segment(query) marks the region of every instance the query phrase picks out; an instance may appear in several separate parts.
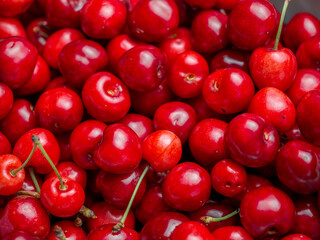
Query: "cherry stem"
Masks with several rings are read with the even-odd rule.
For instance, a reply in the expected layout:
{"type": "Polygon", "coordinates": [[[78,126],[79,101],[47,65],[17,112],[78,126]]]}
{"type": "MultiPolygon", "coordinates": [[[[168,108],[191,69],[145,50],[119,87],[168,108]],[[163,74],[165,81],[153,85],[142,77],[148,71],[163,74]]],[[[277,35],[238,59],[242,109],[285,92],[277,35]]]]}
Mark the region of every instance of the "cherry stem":
{"type": "Polygon", "coordinates": [[[75,226],[77,227],[81,227],[83,225],[83,221],[82,220],[78,215],[74,221],[75,226]]]}
{"type": "Polygon", "coordinates": [[[26,195],[31,196],[35,198],[40,199],[40,194],[37,192],[31,191],[27,191],[21,190],[19,191],[15,194],[20,195],[26,195]]]}
{"type": "Polygon", "coordinates": [[[112,232],[114,233],[118,233],[124,226],[125,221],[131,208],[131,207],[141,183],[145,176],[147,172],[150,167],[148,164],[142,173],[136,186],[130,200],[124,213],[124,214],[119,222],[113,227],[112,232]]]}
{"type": "Polygon", "coordinates": [[[285,17],[289,2],[291,1],[289,0],[285,0],[284,3],[281,15],[281,18],[279,24],[278,31],[276,37],[274,46],[273,50],[275,51],[279,49],[278,48],[279,43],[282,30],[283,26],[284,19],[285,17]]]}
{"type": "Polygon", "coordinates": [[[33,147],[27,159],[26,160],[19,168],[10,170],[10,174],[14,177],[16,177],[17,173],[27,165],[34,153],[37,146],[34,142],[33,140],[33,136],[32,139],[32,140],[34,144],[33,143],[33,147]]]}
{"type": "Polygon", "coordinates": [[[57,225],[55,225],[54,230],[55,237],[59,239],[60,240],[66,240],[66,237],[61,227],[57,225]]]}
{"type": "Polygon", "coordinates": [[[34,135],[32,136],[36,136],[32,138],[36,146],[38,146],[38,147],[42,153],[53,169],[57,176],[60,182],[60,187],[58,188],[62,191],[68,190],[67,189],[67,184],[66,186],[62,179],[62,178],[57,169],[48,155],[40,142],[40,140],[38,136],[34,135]]]}
{"type": "Polygon", "coordinates": [[[229,214],[225,216],[219,218],[215,218],[210,216],[204,216],[200,218],[201,221],[207,224],[211,223],[212,222],[218,222],[229,219],[230,218],[234,216],[240,212],[240,209],[238,209],[229,214]]]}
{"type": "Polygon", "coordinates": [[[37,192],[40,193],[40,187],[37,180],[34,172],[34,168],[32,167],[30,167],[29,170],[30,175],[33,182],[35,186],[37,192]]]}
{"type": "Polygon", "coordinates": [[[94,212],[90,209],[83,205],[80,210],[79,212],[84,216],[91,219],[96,219],[97,217],[94,212]]]}

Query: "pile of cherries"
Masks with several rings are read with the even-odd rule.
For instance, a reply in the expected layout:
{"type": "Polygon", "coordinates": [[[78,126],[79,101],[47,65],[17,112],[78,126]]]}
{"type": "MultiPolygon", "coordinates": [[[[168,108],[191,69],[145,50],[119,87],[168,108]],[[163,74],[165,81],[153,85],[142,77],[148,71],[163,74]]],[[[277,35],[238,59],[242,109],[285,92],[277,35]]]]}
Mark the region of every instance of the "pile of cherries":
{"type": "Polygon", "coordinates": [[[320,20],[308,13],[298,13],[283,27],[283,22],[290,0],[285,0],[281,14],[269,0],[0,0],[0,239],[5,240],[251,240],[320,240],[320,20]]]}

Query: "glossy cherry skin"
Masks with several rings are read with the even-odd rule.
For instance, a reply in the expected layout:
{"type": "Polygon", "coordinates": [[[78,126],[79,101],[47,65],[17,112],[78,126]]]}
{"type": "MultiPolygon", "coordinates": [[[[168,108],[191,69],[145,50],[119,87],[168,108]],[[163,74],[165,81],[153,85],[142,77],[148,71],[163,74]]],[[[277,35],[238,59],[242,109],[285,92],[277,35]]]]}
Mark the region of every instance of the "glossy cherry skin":
{"type": "Polygon", "coordinates": [[[231,10],[235,8],[242,0],[218,0],[215,7],[218,9],[231,10]]]}
{"type": "Polygon", "coordinates": [[[60,239],[55,236],[55,227],[58,226],[61,228],[65,235],[66,239],[83,240],[87,239],[86,238],[86,234],[82,228],[75,225],[75,223],[69,220],[64,220],[56,223],[51,227],[51,230],[48,236],[48,240],[58,240],[60,239]]]}
{"type": "Polygon", "coordinates": [[[93,159],[93,152],[98,146],[102,139],[104,129],[108,126],[101,121],[93,120],[88,120],[79,124],[72,132],[70,136],[70,149],[72,156],[73,161],[82,168],[87,169],[97,169],[98,167],[93,159]]]}
{"type": "MultiPolygon", "coordinates": [[[[121,219],[124,213],[124,210],[120,210],[115,208],[111,205],[108,204],[104,202],[97,202],[90,206],[90,209],[94,212],[97,217],[96,219],[88,218],[85,219],[87,228],[90,231],[99,226],[107,224],[114,224],[118,223],[121,219]]],[[[126,218],[125,225],[126,226],[130,228],[134,228],[135,226],[135,217],[132,211],[129,211],[128,217],[126,218]]]]}
{"type": "Polygon", "coordinates": [[[137,38],[143,41],[148,42],[159,42],[167,35],[178,27],[179,21],[179,14],[177,6],[173,0],[163,0],[159,1],[155,0],[141,0],[129,14],[128,17],[128,26],[132,34],[137,38]]]}
{"type": "Polygon", "coordinates": [[[83,39],[79,39],[68,44],[63,48],[59,55],[59,68],[62,74],[66,79],[68,84],[73,87],[77,88],[81,88],[87,79],[93,74],[105,68],[108,61],[108,57],[106,52],[104,48],[99,44],[91,40],[83,39]]]}
{"type": "Polygon", "coordinates": [[[227,215],[233,212],[235,209],[231,206],[225,203],[219,202],[220,203],[214,202],[210,202],[210,199],[206,204],[197,210],[188,213],[188,216],[191,220],[200,222],[204,224],[208,229],[211,232],[219,228],[227,226],[231,226],[238,225],[239,219],[239,217],[235,215],[235,216],[219,222],[212,222],[207,224],[202,222],[200,219],[204,216],[210,216],[215,218],[219,218],[227,215]]]}
{"type": "MultiPolygon", "coordinates": [[[[124,174],[113,174],[105,172],[101,170],[98,175],[96,180],[96,184],[104,198],[105,202],[119,209],[125,209],[128,204],[135,187],[141,175],[143,170],[139,167],[130,173],[124,174]]],[[[133,202],[133,207],[135,207],[141,200],[145,191],[146,185],[146,181],[147,180],[143,179],[136,196],[133,202]]]]}
{"type": "Polygon", "coordinates": [[[116,123],[109,126],[105,129],[103,133],[103,137],[101,142],[94,152],[93,158],[96,164],[103,170],[109,173],[116,174],[120,174],[131,173],[134,169],[138,167],[142,158],[142,146],[141,142],[139,138],[133,130],[126,126],[120,123],[116,123]]]}
{"type": "Polygon", "coordinates": [[[82,100],[85,107],[89,114],[98,120],[105,122],[114,122],[119,120],[124,117],[127,113],[131,105],[131,102],[129,92],[125,84],[119,79],[115,76],[110,73],[106,72],[100,72],[91,76],[85,83],[82,90],[82,100]]]}
{"type": "Polygon", "coordinates": [[[197,209],[203,206],[210,196],[211,190],[211,181],[209,173],[202,167],[195,163],[190,162],[186,162],[177,165],[169,172],[163,184],[163,194],[165,202],[171,207],[181,211],[192,211],[197,209]]]}
{"type": "MultiPolygon", "coordinates": [[[[36,135],[40,137],[40,142],[43,147],[52,161],[56,165],[60,158],[60,149],[57,141],[54,135],[49,131],[45,129],[39,128],[34,128],[21,136],[16,143],[13,149],[13,154],[17,156],[22,162],[25,162],[31,151],[33,147],[32,135],[36,135]]],[[[33,166],[35,169],[35,171],[41,174],[47,174],[51,172],[52,168],[41,152],[37,147],[27,166],[33,166]]]]}
{"type": "MultiPolygon", "coordinates": [[[[30,174],[30,168],[26,168],[25,171],[25,178],[23,182],[22,186],[20,190],[29,191],[37,191],[33,181],[30,174]]],[[[35,176],[40,187],[40,189],[43,183],[42,175],[35,173],[35,176]]]]}
{"type": "Polygon", "coordinates": [[[0,83],[0,120],[7,116],[7,115],[10,111],[13,105],[13,102],[14,98],[12,90],[5,84],[4,83],[0,83]]]}
{"type": "Polygon", "coordinates": [[[121,80],[131,89],[137,91],[142,92],[149,91],[157,87],[165,77],[167,73],[167,60],[165,54],[158,48],[152,45],[144,45],[135,47],[129,50],[120,57],[118,64],[118,69],[121,80]]]}
{"type": "Polygon", "coordinates": [[[247,50],[252,50],[258,47],[263,45],[269,41],[277,27],[277,13],[275,8],[271,2],[264,0],[251,0],[249,1],[243,1],[238,4],[236,8],[233,9],[228,18],[228,37],[233,45],[240,49],[247,50]]]}
{"type": "Polygon", "coordinates": [[[0,40],[0,54],[1,52],[0,60],[1,64],[0,69],[0,77],[1,81],[7,85],[12,89],[20,88],[24,83],[30,79],[34,70],[36,63],[38,55],[36,48],[29,42],[25,38],[19,37],[8,37],[0,40]],[[16,71],[16,69],[23,69],[23,71],[16,71]]]}
{"type": "Polygon", "coordinates": [[[0,132],[0,155],[5,154],[10,154],[12,152],[12,148],[10,143],[8,139],[4,134],[0,132]]]}
{"type": "Polygon", "coordinates": [[[280,146],[280,142],[279,135],[277,131],[272,125],[268,123],[262,118],[255,114],[249,113],[245,113],[239,115],[232,120],[229,124],[226,130],[225,135],[225,140],[230,154],[230,158],[241,164],[248,167],[261,167],[266,165],[274,161],[276,157],[278,150],[280,146]]]}
{"type": "Polygon", "coordinates": [[[219,69],[228,68],[236,68],[241,70],[247,73],[249,73],[249,66],[250,52],[234,49],[226,49],[214,55],[210,63],[210,72],[214,72],[219,69]]]}
{"type": "Polygon", "coordinates": [[[0,16],[11,17],[16,16],[26,11],[30,6],[33,2],[33,0],[14,0],[10,1],[2,0],[0,2],[0,16]]]}
{"type": "Polygon", "coordinates": [[[55,133],[61,133],[72,130],[81,122],[83,114],[83,107],[82,102],[79,96],[73,91],[69,89],[65,88],[56,88],[45,92],[40,96],[35,106],[35,113],[40,126],[49,130],[55,133]]]}
{"type": "Polygon", "coordinates": [[[320,165],[319,158],[320,150],[316,147],[307,142],[295,140],[296,141],[291,141],[284,145],[280,150],[277,157],[276,164],[276,168],[278,176],[281,182],[291,190],[300,194],[310,194],[315,192],[320,189],[320,165]]]}
{"type": "Polygon", "coordinates": [[[241,70],[233,68],[224,68],[216,71],[210,74],[205,80],[202,91],[203,96],[206,102],[209,106],[213,110],[218,113],[224,114],[228,114],[240,112],[246,109],[254,95],[255,91],[254,85],[252,80],[248,74],[241,70]]]}
{"type": "Polygon", "coordinates": [[[253,240],[253,239],[250,235],[244,228],[236,226],[227,226],[214,230],[216,231],[212,232],[212,236],[216,239],[214,240],[253,240]]]}
{"type": "Polygon", "coordinates": [[[304,95],[297,107],[297,122],[300,129],[304,137],[311,143],[315,145],[320,147],[320,128],[319,124],[320,118],[320,90],[313,90],[304,95]]]}
{"type": "Polygon", "coordinates": [[[285,236],[287,237],[281,238],[281,240],[313,240],[307,236],[303,234],[292,234],[290,235],[285,236]]]}
{"type": "Polygon", "coordinates": [[[170,236],[170,240],[190,239],[195,238],[193,239],[204,240],[215,240],[215,239],[211,234],[204,224],[194,221],[186,221],[177,226],[170,236]]]}
{"type": "Polygon", "coordinates": [[[317,35],[320,35],[320,22],[316,17],[309,13],[305,12],[302,13],[298,13],[294,15],[290,21],[289,21],[284,29],[283,36],[283,41],[286,47],[290,48],[294,53],[302,42],[317,35]]]}
{"type": "Polygon", "coordinates": [[[298,66],[299,69],[304,68],[310,68],[315,70],[320,71],[320,49],[319,44],[320,46],[320,36],[316,36],[302,42],[297,50],[296,55],[298,66]]]}
{"type": "Polygon", "coordinates": [[[0,177],[0,195],[4,195],[6,196],[14,194],[20,189],[22,185],[25,178],[25,173],[24,169],[22,169],[15,175],[17,176],[13,176],[10,171],[13,169],[15,169],[19,168],[22,164],[20,160],[15,156],[11,154],[5,154],[0,156],[0,170],[1,168],[0,177]]]}
{"type": "Polygon", "coordinates": [[[198,52],[205,54],[211,54],[223,49],[227,45],[228,41],[227,36],[227,24],[228,18],[226,15],[219,12],[215,10],[206,10],[198,13],[194,18],[191,26],[192,44],[193,48],[198,52]]]}
{"type": "Polygon", "coordinates": [[[251,236],[256,237],[265,237],[282,236],[290,230],[294,223],[295,210],[294,205],[291,199],[285,193],[278,189],[270,186],[267,186],[254,189],[245,195],[241,202],[240,209],[240,219],[242,224],[251,236]]]}
{"type": "Polygon", "coordinates": [[[23,231],[30,235],[30,236],[37,237],[42,240],[46,239],[46,237],[49,233],[50,229],[50,222],[48,214],[44,207],[41,204],[39,200],[33,197],[25,195],[17,196],[8,202],[6,206],[2,212],[0,218],[0,236],[1,238],[7,234],[11,233],[15,231],[23,231]]]}
{"type": "Polygon", "coordinates": [[[8,37],[13,36],[17,36],[26,38],[26,32],[22,24],[18,19],[14,18],[6,18],[0,17],[0,38],[8,37]]]}
{"type": "Polygon", "coordinates": [[[186,3],[190,6],[194,8],[207,9],[209,9],[215,6],[218,0],[208,0],[210,1],[202,0],[198,1],[194,0],[185,0],[186,3]]]}
{"type": "Polygon", "coordinates": [[[286,91],[292,84],[295,76],[297,72],[297,62],[296,58],[294,54],[290,49],[286,48],[280,48],[277,50],[273,50],[272,48],[264,47],[256,48],[251,55],[249,64],[250,70],[251,75],[257,88],[261,89],[267,87],[274,87],[282,91],[286,91]]]}
{"type": "Polygon", "coordinates": [[[114,228],[114,224],[106,224],[108,225],[103,225],[96,228],[91,231],[88,235],[86,239],[87,240],[98,240],[96,239],[103,240],[118,240],[122,239],[129,240],[139,240],[139,236],[137,232],[134,230],[126,226],[121,229],[118,233],[113,233],[112,230],[113,226],[114,228]]]}
{"type": "Polygon", "coordinates": [[[85,198],[84,191],[80,184],[66,177],[62,177],[62,179],[67,188],[66,190],[61,189],[59,180],[57,177],[53,177],[46,180],[43,184],[41,188],[40,196],[40,200],[43,206],[53,215],[59,217],[70,217],[78,213],[84,202],[85,198]]]}
{"type": "Polygon", "coordinates": [[[85,37],[81,31],[75,29],[69,28],[65,28],[55,32],[48,38],[43,50],[43,56],[49,66],[55,69],[58,69],[59,55],[62,49],[69,43],[76,40],[85,38],[85,37]]]}
{"type": "Polygon", "coordinates": [[[143,240],[156,240],[158,239],[169,240],[172,233],[177,226],[184,222],[189,221],[189,219],[184,215],[180,213],[176,212],[164,212],[153,218],[146,223],[141,231],[140,235],[140,239],[143,240]]]}
{"type": "Polygon", "coordinates": [[[247,181],[247,175],[246,171],[243,166],[239,164],[234,162],[230,159],[224,159],[215,164],[211,172],[212,187],[219,193],[227,197],[233,197],[237,195],[243,191],[246,185],[247,181]]]}
{"type": "Polygon", "coordinates": [[[36,240],[40,238],[35,238],[30,235],[27,233],[23,231],[17,231],[19,230],[15,231],[14,231],[8,234],[1,239],[4,240],[36,240]]]}
{"type": "Polygon", "coordinates": [[[167,75],[167,79],[170,87],[173,92],[178,96],[182,98],[190,98],[195,97],[201,94],[204,80],[209,74],[209,68],[205,58],[196,52],[192,51],[186,51],[176,56],[169,66],[167,75]]]}
{"type": "Polygon", "coordinates": [[[271,87],[267,87],[262,89],[256,93],[252,99],[248,108],[248,112],[256,114],[263,118],[268,122],[272,124],[278,131],[284,132],[288,131],[292,128],[295,123],[296,119],[296,110],[294,105],[290,99],[285,93],[280,90],[276,88],[271,87]]]}

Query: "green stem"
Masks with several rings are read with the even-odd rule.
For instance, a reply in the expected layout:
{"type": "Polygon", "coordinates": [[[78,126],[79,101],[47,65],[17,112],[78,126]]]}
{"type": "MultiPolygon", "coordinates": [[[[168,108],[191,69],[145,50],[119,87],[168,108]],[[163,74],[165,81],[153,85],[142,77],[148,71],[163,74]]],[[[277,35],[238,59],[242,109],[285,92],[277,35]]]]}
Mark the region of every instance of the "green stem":
{"type": "Polygon", "coordinates": [[[275,51],[279,49],[278,48],[279,43],[282,30],[283,26],[284,19],[285,17],[289,2],[291,1],[289,0],[285,0],[282,11],[281,16],[280,22],[279,24],[278,31],[276,37],[274,46],[273,50],[275,51]]]}
{"type": "Polygon", "coordinates": [[[125,221],[131,208],[133,202],[135,198],[137,192],[141,184],[141,183],[145,176],[150,166],[148,164],[142,173],[136,186],[129,202],[126,209],[124,214],[119,222],[113,227],[112,232],[114,233],[118,233],[124,226],[125,221]]]}
{"type": "Polygon", "coordinates": [[[31,196],[38,199],[40,198],[40,194],[38,192],[30,191],[19,190],[16,194],[19,195],[26,195],[31,196]]]}
{"type": "Polygon", "coordinates": [[[61,227],[57,225],[54,226],[54,231],[55,237],[59,239],[60,240],[66,240],[66,237],[61,227]]]}
{"type": "Polygon", "coordinates": [[[35,186],[37,192],[40,193],[40,187],[37,180],[34,172],[34,168],[32,167],[30,167],[29,170],[30,175],[33,182],[35,186]]]}
{"type": "Polygon", "coordinates": [[[66,186],[62,179],[62,178],[57,169],[48,155],[43,147],[40,142],[40,140],[38,136],[34,135],[35,136],[34,141],[34,142],[38,147],[42,153],[53,169],[57,176],[60,182],[60,186],[59,189],[63,191],[67,189],[67,184],[66,186]]]}
{"type": "Polygon", "coordinates": [[[238,209],[229,214],[225,216],[218,218],[211,217],[209,216],[205,216],[200,218],[202,222],[206,223],[207,224],[213,222],[218,222],[229,219],[230,218],[234,216],[240,212],[240,209],[238,209]]]}

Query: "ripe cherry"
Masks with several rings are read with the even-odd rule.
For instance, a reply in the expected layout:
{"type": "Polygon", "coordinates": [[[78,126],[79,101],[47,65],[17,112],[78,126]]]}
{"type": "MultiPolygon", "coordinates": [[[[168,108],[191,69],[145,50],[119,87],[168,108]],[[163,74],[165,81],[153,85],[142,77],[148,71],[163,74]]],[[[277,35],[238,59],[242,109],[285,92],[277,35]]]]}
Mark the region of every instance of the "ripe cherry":
{"type": "Polygon", "coordinates": [[[1,0],[0,3],[0,16],[11,17],[16,16],[27,11],[27,10],[33,2],[33,0],[21,0],[23,1],[17,0],[9,1],[1,0]]]}
{"type": "Polygon", "coordinates": [[[13,36],[17,36],[26,38],[26,32],[21,22],[16,18],[8,18],[0,17],[0,38],[8,37],[13,36]]]}
{"type": "Polygon", "coordinates": [[[120,239],[133,240],[139,240],[139,236],[137,232],[134,230],[128,227],[124,227],[117,233],[113,233],[112,229],[113,229],[114,224],[106,224],[108,225],[103,225],[96,228],[91,231],[88,235],[86,239],[87,240],[94,240],[98,239],[109,240],[116,240],[120,239]]]}
{"type": "Polygon", "coordinates": [[[236,226],[227,226],[214,230],[216,231],[212,232],[212,236],[213,236],[215,240],[253,240],[253,238],[251,236],[244,228],[236,226]]]}
{"type": "Polygon", "coordinates": [[[290,235],[285,236],[287,237],[281,238],[281,240],[313,240],[307,236],[303,234],[292,234],[290,235]]]}
{"type": "Polygon", "coordinates": [[[63,220],[54,224],[51,228],[51,230],[48,236],[48,240],[60,240],[56,235],[56,231],[62,231],[67,239],[84,240],[86,239],[86,234],[84,230],[80,227],[76,226],[75,223],[69,220],[63,220]]]}
{"type": "Polygon", "coordinates": [[[320,46],[319,48],[320,42],[320,36],[315,36],[301,43],[297,50],[296,55],[298,65],[299,69],[306,68],[310,68],[315,70],[320,71],[320,46]]]}
{"type": "Polygon", "coordinates": [[[10,143],[8,139],[4,134],[0,132],[0,155],[6,154],[10,154],[12,152],[12,148],[10,143]]]}
{"type": "Polygon", "coordinates": [[[170,239],[174,240],[187,239],[191,239],[193,238],[201,240],[215,240],[215,239],[211,234],[207,228],[201,223],[193,221],[187,221],[182,223],[178,226],[175,229],[172,233],[170,237],[170,239]]]}
{"type": "Polygon", "coordinates": [[[0,83],[0,120],[7,116],[11,109],[13,104],[13,93],[11,89],[5,84],[4,83],[0,83]]]}

